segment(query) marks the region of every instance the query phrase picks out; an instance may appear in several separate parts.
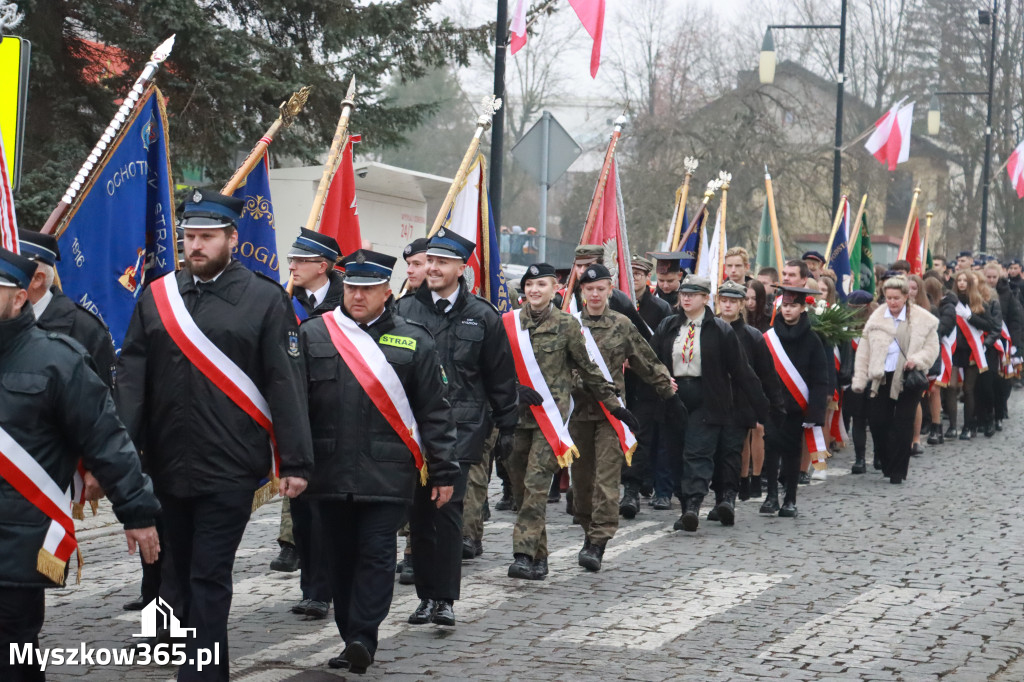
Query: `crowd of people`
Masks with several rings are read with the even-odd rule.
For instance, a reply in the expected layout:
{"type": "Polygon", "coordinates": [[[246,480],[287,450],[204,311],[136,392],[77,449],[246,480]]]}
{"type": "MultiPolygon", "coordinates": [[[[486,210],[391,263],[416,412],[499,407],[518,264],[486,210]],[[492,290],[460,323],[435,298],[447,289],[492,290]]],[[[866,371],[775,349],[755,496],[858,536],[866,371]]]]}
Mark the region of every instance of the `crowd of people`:
{"type": "MultiPolygon", "coordinates": [[[[301,600],[288,608],[307,618],[335,618],[344,649],[328,665],[359,674],[372,665],[397,580],[414,585],[420,601],[407,622],[455,627],[463,563],[482,555],[491,474],[501,478],[502,495],[494,509],[515,514],[509,553],[508,578],[542,581],[548,574],[547,510],[565,494],[567,512],[584,533],[577,564],[598,573],[622,518],[633,519],[646,499],[655,513],[679,508],[675,530],[693,534],[705,520],[727,526],[745,522],[737,502],[756,499],[760,515],[796,518],[799,486],[827,475],[830,454],[852,441],[855,475],[877,469],[895,485],[908,480],[912,457],[948,440],[992,437],[1003,428],[1010,393],[1019,380],[1024,291],[1020,263],[977,262],[968,252],[919,276],[903,260],[875,273],[876,288],[844,292],[817,252],[753,273],[744,248],[728,250],[721,283],[684,271],[681,251],[632,256],[633,293],[618,291],[602,245],[580,245],[570,270],[531,262],[504,314],[470,290],[465,273],[476,244],[447,229],[404,249],[408,278],[396,298],[391,281],[396,258],[368,249],[344,255],[333,238],[303,229],[288,254],[291,294],[233,261],[241,202],[212,191],[196,191],[182,212],[184,268],[150,283],[142,293],[116,361],[100,322],[62,296],[52,274],[60,254],[55,238],[24,231],[21,255],[0,251],[0,452],[6,455],[0,491],[0,647],[39,645],[45,587],[64,584],[75,545],[69,504],[108,495],[132,547],[142,546],[141,596],[124,607],[135,611],[160,598],[192,629],[177,679],[229,679],[228,629],[234,557],[253,509],[277,492],[284,496],[276,571],[300,571],[301,600]],[[220,661],[200,669],[197,651],[219,649],[220,661]],[[405,554],[397,565],[398,537],[405,535],[405,554]],[[702,520],[702,504],[712,491],[714,503],[702,520]]],[[[0,671],[4,680],[43,679],[38,665],[3,659],[0,671]]],[[[177,642],[164,630],[149,644],[177,642]]]]}

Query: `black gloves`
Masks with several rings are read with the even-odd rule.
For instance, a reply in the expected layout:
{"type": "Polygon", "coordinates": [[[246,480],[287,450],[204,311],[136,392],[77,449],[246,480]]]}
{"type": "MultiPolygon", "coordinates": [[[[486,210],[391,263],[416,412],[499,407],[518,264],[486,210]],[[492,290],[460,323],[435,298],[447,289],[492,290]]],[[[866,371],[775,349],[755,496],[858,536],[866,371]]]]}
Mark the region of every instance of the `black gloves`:
{"type": "Polygon", "coordinates": [[[539,406],[544,402],[542,397],[535,389],[522,385],[518,385],[518,395],[520,403],[531,406],[539,406]]]}
{"type": "Polygon", "coordinates": [[[500,430],[492,452],[496,461],[505,461],[511,454],[514,442],[514,429],[500,430]]]}
{"type": "Polygon", "coordinates": [[[620,406],[611,411],[612,416],[621,421],[633,432],[635,433],[640,430],[640,425],[634,414],[626,408],[621,406],[620,406]]]}

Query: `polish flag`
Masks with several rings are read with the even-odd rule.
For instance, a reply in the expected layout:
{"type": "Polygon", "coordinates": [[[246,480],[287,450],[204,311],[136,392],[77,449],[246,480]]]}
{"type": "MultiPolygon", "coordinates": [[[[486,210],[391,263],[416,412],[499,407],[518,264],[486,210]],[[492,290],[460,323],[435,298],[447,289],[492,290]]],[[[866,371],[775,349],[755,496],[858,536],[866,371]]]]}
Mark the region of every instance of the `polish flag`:
{"type": "Polygon", "coordinates": [[[8,173],[7,159],[4,147],[2,134],[0,134],[0,247],[4,248],[15,253],[20,253],[20,245],[18,239],[18,230],[12,188],[13,182],[8,173]]]}
{"type": "Polygon", "coordinates": [[[511,55],[515,55],[517,51],[524,47],[527,41],[526,0],[517,0],[513,13],[511,24],[511,34],[509,46],[511,55]]]}
{"type": "Polygon", "coordinates": [[[361,141],[360,135],[350,135],[344,149],[341,161],[332,178],[322,212],[318,231],[336,239],[343,255],[350,254],[363,247],[360,231],[355,184],[353,153],[353,144],[361,141]]]}
{"type": "Polygon", "coordinates": [[[591,59],[591,77],[595,79],[600,65],[601,46],[603,33],[605,9],[605,0],[569,0],[570,4],[590,36],[593,40],[591,59]]]}
{"type": "Polygon", "coordinates": [[[1017,192],[1018,198],[1024,198],[1024,141],[1022,141],[1015,149],[1008,159],[1007,168],[1010,180],[1017,192]]]}
{"type": "Polygon", "coordinates": [[[906,253],[906,259],[910,264],[910,274],[923,275],[924,271],[924,261],[922,244],[920,234],[919,216],[915,216],[914,222],[910,236],[906,253]]]}
{"type": "Polygon", "coordinates": [[[866,148],[883,164],[888,164],[888,171],[894,171],[898,163],[908,160],[914,104],[913,102],[901,107],[902,99],[876,122],[874,131],[865,144],[866,148]]]}

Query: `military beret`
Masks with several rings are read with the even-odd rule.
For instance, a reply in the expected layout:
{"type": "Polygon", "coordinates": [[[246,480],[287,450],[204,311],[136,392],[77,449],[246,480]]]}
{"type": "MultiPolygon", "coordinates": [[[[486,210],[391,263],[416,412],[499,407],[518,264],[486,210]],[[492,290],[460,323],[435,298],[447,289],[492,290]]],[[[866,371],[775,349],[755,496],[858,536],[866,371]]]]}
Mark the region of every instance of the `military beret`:
{"type": "Polygon", "coordinates": [[[526,282],[531,280],[545,277],[549,277],[557,279],[555,266],[547,263],[537,263],[529,266],[520,281],[520,290],[525,290],[525,286],[526,282]]]}
{"type": "Polygon", "coordinates": [[[598,264],[592,264],[585,270],[579,280],[581,285],[602,280],[611,280],[612,278],[610,271],[604,265],[598,264]]]}

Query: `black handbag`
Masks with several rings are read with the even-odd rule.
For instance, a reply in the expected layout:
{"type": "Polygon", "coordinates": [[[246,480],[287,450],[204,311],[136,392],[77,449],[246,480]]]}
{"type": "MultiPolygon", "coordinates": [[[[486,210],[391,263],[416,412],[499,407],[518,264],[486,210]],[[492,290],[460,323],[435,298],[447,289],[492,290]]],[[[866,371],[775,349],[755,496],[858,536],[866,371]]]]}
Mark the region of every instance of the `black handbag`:
{"type": "MultiPolygon", "coordinates": [[[[904,370],[901,392],[905,391],[919,395],[925,392],[929,388],[930,382],[927,376],[921,368],[916,368],[908,371],[904,370]]],[[[894,333],[893,338],[897,345],[904,360],[909,360],[894,333]]],[[[908,326],[910,321],[909,303],[906,317],[908,326]]]]}

